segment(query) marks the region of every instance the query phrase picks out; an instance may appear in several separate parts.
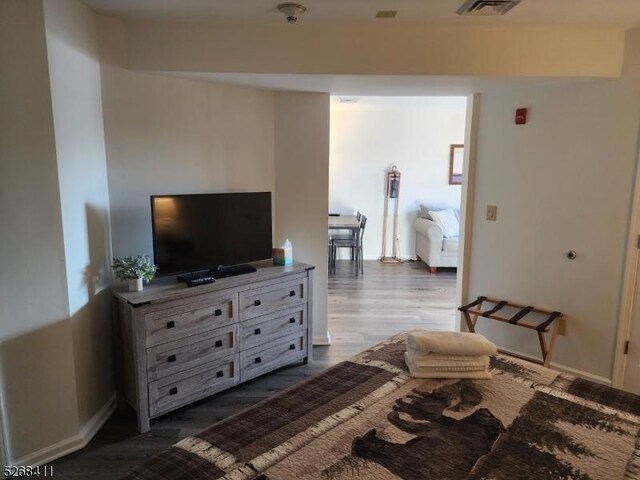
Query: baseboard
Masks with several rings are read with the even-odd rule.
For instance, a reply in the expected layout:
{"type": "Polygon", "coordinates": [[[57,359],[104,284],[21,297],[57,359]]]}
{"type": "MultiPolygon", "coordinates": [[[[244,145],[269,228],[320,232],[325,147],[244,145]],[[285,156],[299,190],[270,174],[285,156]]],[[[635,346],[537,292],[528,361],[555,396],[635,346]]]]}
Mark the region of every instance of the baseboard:
{"type": "MultiPolygon", "coordinates": [[[[550,363],[551,368],[571,375],[609,386],[612,386],[612,379],[604,377],[580,370],[561,364],[554,362],[550,363]]],[[[518,356],[533,358],[532,356],[510,349],[499,347],[500,350],[506,353],[511,353],[518,356]]]]}
{"type": "Polygon", "coordinates": [[[114,393],[103,406],[80,430],[80,435],[85,442],[85,447],[106,422],[116,409],[117,405],[116,394],[114,393]]]}
{"type": "Polygon", "coordinates": [[[114,393],[98,412],[83,426],[78,434],[20,458],[10,462],[11,465],[18,466],[36,466],[46,464],[52,461],[84,448],[116,409],[116,396],[114,393]]]}
{"type": "Polygon", "coordinates": [[[604,377],[570,367],[564,365],[551,362],[551,366],[552,368],[572,375],[578,377],[582,378],[601,384],[608,386],[612,386],[612,379],[604,377]]]}
{"type": "Polygon", "coordinates": [[[20,458],[8,462],[13,466],[37,466],[45,464],[83,448],[85,445],[81,436],[78,434],[71,437],[20,458]]]}
{"type": "Polygon", "coordinates": [[[315,337],[315,335],[312,340],[312,344],[315,346],[327,346],[331,345],[331,337],[329,332],[327,330],[327,332],[326,336],[315,337]]]}

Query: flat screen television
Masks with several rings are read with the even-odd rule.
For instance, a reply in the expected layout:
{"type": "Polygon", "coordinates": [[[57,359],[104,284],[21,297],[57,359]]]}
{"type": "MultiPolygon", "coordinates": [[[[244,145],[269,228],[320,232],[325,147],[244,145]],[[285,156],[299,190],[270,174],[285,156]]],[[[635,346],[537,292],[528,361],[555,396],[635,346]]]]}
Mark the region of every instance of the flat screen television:
{"type": "Polygon", "coordinates": [[[151,195],[151,203],[154,261],[159,268],[157,276],[163,276],[215,269],[220,266],[232,266],[272,258],[272,236],[271,193],[267,192],[249,193],[193,194],[179,195],[151,195]]]}

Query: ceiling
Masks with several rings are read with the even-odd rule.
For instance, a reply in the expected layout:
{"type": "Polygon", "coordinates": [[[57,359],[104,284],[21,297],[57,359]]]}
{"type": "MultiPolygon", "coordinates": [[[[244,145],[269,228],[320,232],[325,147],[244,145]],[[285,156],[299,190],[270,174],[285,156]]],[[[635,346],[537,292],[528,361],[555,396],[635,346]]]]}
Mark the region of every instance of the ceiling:
{"type": "MultiPolygon", "coordinates": [[[[455,13],[465,0],[301,0],[308,10],[297,24],[331,22],[375,22],[383,24],[402,22],[421,22],[456,25],[563,25],[617,27],[631,28],[640,26],[640,0],[524,0],[504,16],[490,17],[461,17],[455,13]],[[399,10],[396,19],[374,19],[377,10],[399,10]]],[[[286,24],[283,15],[277,11],[278,0],[81,0],[100,13],[132,19],[211,22],[232,21],[286,24]]]]}

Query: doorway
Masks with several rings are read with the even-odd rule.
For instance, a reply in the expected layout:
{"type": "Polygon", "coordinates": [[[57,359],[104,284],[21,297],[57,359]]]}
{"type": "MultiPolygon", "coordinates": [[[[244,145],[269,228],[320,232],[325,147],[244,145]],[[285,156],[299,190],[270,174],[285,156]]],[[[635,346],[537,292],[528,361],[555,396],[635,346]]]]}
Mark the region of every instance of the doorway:
{"type": "MultiPolygon", "coordinates": [[[[328,321],[333,343],[347,343],[365,347],[399,332],[419,328],[437,330],[459,330],[459,320],[456,310],[464,290],[462,285],[464,238],[461,233],[468,209],[461,206],[466,199],[468,165],[463,165],[462,175],[457,171],[455,183],[451,181],[451,146],[459,148],[470,138],[473,97],[407,97],[333,96],[331,100],[330,170],[329,177],[329,214],[347,216],[362,214],[367,217],[362,243],[363,275],[357,275],[349,248],[337,252],[335,271],[329,275],[328,321]],[[395,165],[401,174],[399,199],[391,199],[390,216],[384,217],[387,172],[395,165]],[[381,263],[379,258],[391,255],[394,242],[397,246],[397,263],[381,263]],[[397,227],[394,235],[393,205],[398,201],[397,227]],[[434,211],[443,219],[448,231],[431,216],[434,211]],[[382,251],[385,226],[387,251],[382,251]]],[[[465,164],[471,149],[463,149],[465,164]]],[[[460,167],[459,157],[454,166],[460,167]]]]}
{"type": "Polygon", "coordinates": [[[639,272],[636,267],[636,273],[635,286],[633,296],[633,305],[631,311],[629,330],[622,347],[623,361],[624,362],[620,387],[622,389],[636,394],[640,394],[640,303],[640,282],[637,277],[639,272]]]}
{"type": "Polygon", "coordinates": [[[626,260],[623,281],[613,373],[613,386],[640,395],[640,277],[640,237],[638,233],[640,229],[640,169],[637,169],[629,231],[627,243],[626,260]]]}

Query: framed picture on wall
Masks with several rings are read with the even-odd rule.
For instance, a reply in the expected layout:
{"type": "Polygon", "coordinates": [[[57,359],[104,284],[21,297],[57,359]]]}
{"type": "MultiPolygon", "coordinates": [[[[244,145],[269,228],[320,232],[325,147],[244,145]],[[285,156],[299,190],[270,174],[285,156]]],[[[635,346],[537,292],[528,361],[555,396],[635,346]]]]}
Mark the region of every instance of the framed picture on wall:
{"type": "Polygon", "coordinates": [[[449,180],[449,185],[461,185],[462,183],[463,166],[464,150],[464,144],[451,144],[450,149],[450,157],[449,180]]]}

